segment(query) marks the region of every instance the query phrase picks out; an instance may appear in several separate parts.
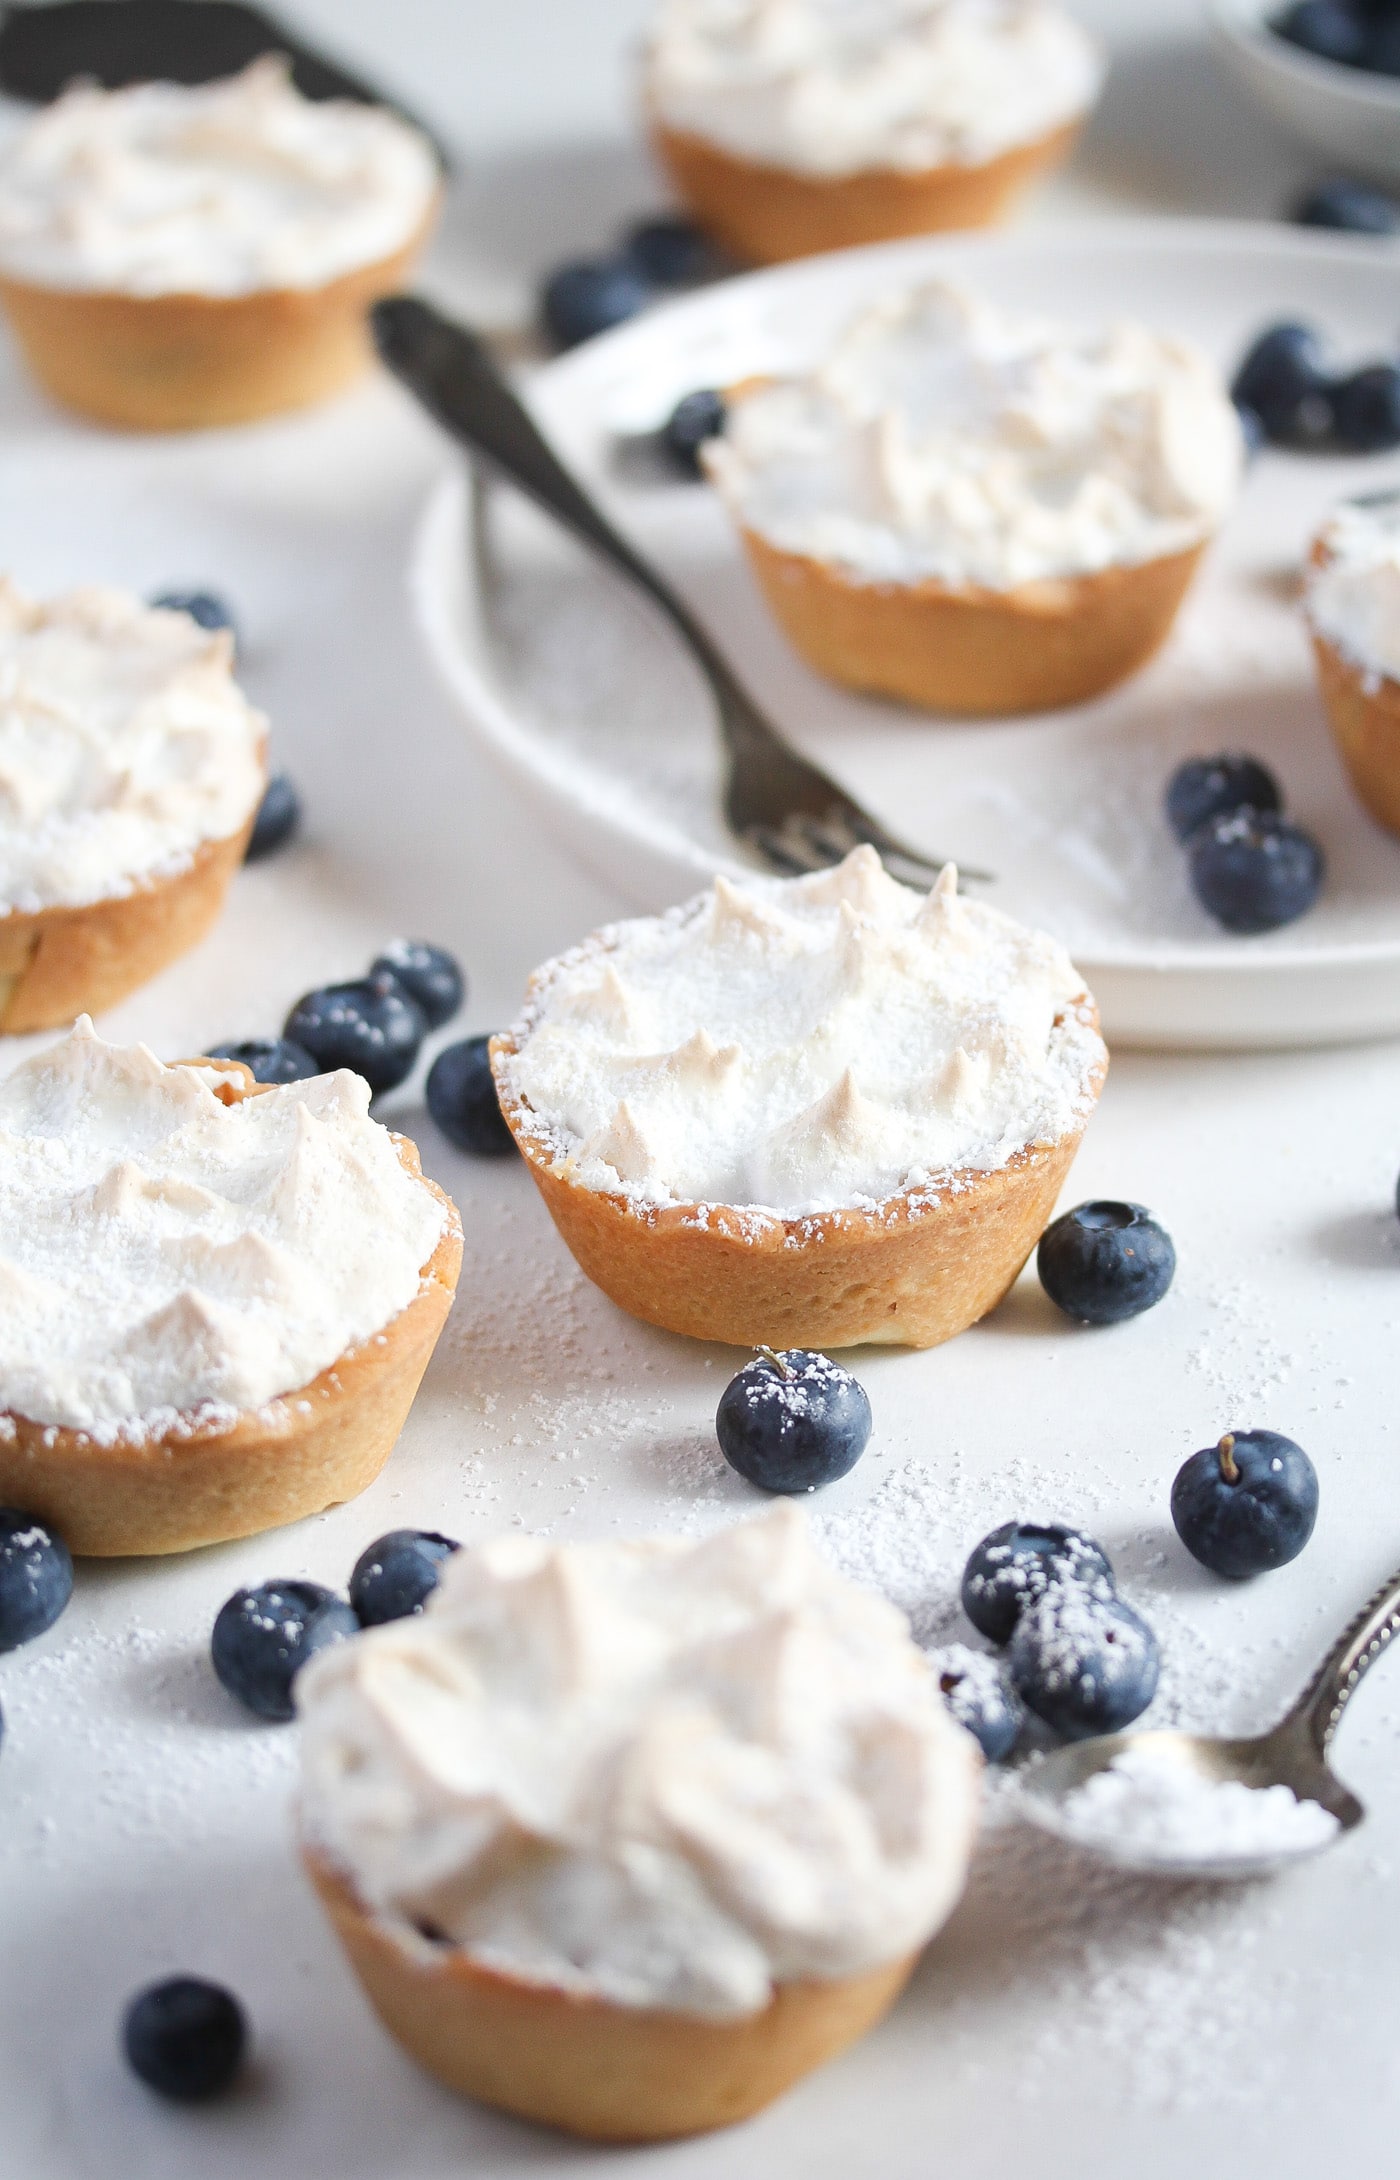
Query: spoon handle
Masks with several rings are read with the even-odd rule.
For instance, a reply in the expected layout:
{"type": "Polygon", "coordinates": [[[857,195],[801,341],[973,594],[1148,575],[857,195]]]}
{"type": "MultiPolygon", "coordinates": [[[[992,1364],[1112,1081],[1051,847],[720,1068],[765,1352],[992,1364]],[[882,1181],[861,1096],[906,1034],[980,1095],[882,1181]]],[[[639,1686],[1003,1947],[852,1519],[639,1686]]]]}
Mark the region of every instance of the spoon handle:
{"type": "Polygon", "coordinates": [[[1290,1715],[1288,1724],[1302,1724],[1307,1730],[1320,1757],[1325,1757],[1348,1701],[1367,1671],[1400,1631],[1400,1570],[1382,1585],[1355,1616],[1319,1668],[1290,1715]]]}

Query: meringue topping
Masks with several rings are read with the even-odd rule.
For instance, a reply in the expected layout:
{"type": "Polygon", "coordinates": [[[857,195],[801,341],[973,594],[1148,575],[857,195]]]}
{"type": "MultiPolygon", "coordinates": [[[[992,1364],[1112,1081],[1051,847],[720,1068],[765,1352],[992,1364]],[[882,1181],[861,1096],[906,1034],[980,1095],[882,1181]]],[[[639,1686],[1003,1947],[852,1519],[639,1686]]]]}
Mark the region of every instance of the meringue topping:
{"type": "Polygon", "coordinates": [[[130,891],[135,881],[173,874],[185,866],[202,842],[230,837],[246,822],[263,792],[265,719],[250,706],[232,678],[232,641],[226,631],[206,632],[184,613],[148,608],[127,592],[93,587],[37,604],[0,577],[0,913],[79,905],[130,891]]]}
{"type": "Polygon", "coordinates": [[[900,1612],[833,1571],[815,1552],[801,1514],[784,1505],[708,1538],[555,1545],[518,1535],[454,1554],[424,1612],[322,1652],[298,1676],[305,1834],[409,1947],[448,1943],[513,1976],[626,2004],[723,2017],[758,2011],[782,1981],[839,1978],[892,1961],[925,1942],[960,1892],[975,1818],[978,1762],[971,1738],[953,1723],[900,1612]]]}
{"type": "Polygon", "coordinates": [[[177,1415],[255,1408],[306,1385],[349,1349],[378,1333],[412,1301],[443,1230],[440,1201],[401,1164],[388,1131],[369,1117],[367,1083],[345,1070],[223,1102],[216,1066],[163,1065],[145,1046],[110,1046],[84,1017],[68,1035],[18,1066],[0,1085],[0,1410],[109,1438],[141,1436],[177,1415]]]}
{"type": "Polygon", "coordinates": [[[1324,526],[1319,536],[1319,555],[1307,571],[1304,608],[1314,629],[1369,677],[1400,680],[1400,495],[1381,495],[1341,505],[1324,526]]]}
{"type": "Polygon", "coordinates": [[[995,1170],[1031,1143],[1057,1141],[1083,1124],[1103,1054],[1078,973],[1056,942],[958,894],[951,867],[927,898],[889,878],[873,848],[859,848],[837,869],[798,879],[725,879],[669,915],[617,924],[538,972],[502,1077],[524,1109],[519,1117],[573,1182],[647,1206],[726,1203],[786,1218],[841,1208],[869,1209],[904,1191],[936,1190],[959,1172],[995,1170]]]}
{"type": "Polygon", "coordinates": [[[110,91],[80,81],[35,115],[0,151],[0,273],[45,287],[138,295],[239,296],[263,289],[308,289],[391,256],[410,242],[427,221],[441,184],[437,160],[429,140],[389,110],[349,100],[310,101],[295,88],[285,58],[266,56],[231,78],[202,85],[150,82],[110,91]]]}
{"type": "Polygon", "coordinates": [[[779,548],[843,568],[858,580],[906,583],[926,579],[998,590],[1138,563],[1195,546],[1216,529],[1235,498],[1244,465],[1239,421],[1217,370],[1191,343],[1130,323],[1079,333],[1004,312],[948,283],[932,282],[867,308],[848,326],[828,358],[806,377],[760,382],[731,396],[725,433],[703,449],[703,464],[738,522],[779,548]]]}
{"type": "Polygon", "coordinates": [[[1102,85],[1103,63],[1097,46],[1069,15],[1042,0],[663,0],[647,50],[646,89],[653,110],[668,127],[704,138],[741,158],[829,179],[880,167],[913,173],[949,165],[979,165],[1050,134],[1087,111],[1102,85]]]}

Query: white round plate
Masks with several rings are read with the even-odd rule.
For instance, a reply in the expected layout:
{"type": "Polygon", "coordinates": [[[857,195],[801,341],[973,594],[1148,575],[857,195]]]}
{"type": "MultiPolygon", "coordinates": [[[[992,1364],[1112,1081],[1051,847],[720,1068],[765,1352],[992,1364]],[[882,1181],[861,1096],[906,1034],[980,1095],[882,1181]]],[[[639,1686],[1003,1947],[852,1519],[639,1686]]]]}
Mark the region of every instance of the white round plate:
{"type": "MultiPolygon", "coordinates": [[[[674,303],[540,370],[529,401],[562,456],[708,624],[756,695],[797,744],[913,844],[996,874],[986,898],[1064,938],[1095,990],[1111,1037],[1158,1046],[1299,1045],[1400,1032],[1400,844],[1371,823],[1350,792],[1323,721],[1295,593],[1309,537],[1338,497],[1400,484],[1400,456],[1339,460],[1268,453],[1258,461],[1163,654],[1127,686],[1088,706],[1006,723],[957,723],[844,693],[808,671],[783,641],[754,588],[721,506],[706,488],[667,475],[643,438],[684,390],[812,360],[854,308],[906,282],[945,272],[1011,305],[1086,324],[1128,314],[1197,339],[1228,369],[1259,328],[1283,315],[1315,318],[1346,360],[1386,352],[1400,323],[1400,259],[1381,244],[1265,226],[1160,221],[887,245],[751,274],[674,303]],[[1310,915],[1283,931],[1244,941],[1219,932],[1196,906],[1160,808],[1165,779],[1184,755],[1245,748],[1277,768],[1293,813],[1321,836],[1330,865],[1324,898],[1310,915]]],[[[643,907],[662,907],[740,860],[719,813],[720,755],[707,692],[654,609],[510,494],[493,495],[489,565],[473,548],[464,479],[439,486],[423,520],[413,581],[433,655],[477,735],[534,801],[551,830],[643,907]]]]}
{"type": "Polygon", "coordinates": [[[1280,12],[1286,0],[1213,0],[1211,17],[1217,43],[1233,74],[1250,94],[1298,139],[1328,154],[1346,169],[1361,171],[1381,181],[1400,181],[1400,80],[1325,60],[1273,35],[1267,24],[1280,12]]]}

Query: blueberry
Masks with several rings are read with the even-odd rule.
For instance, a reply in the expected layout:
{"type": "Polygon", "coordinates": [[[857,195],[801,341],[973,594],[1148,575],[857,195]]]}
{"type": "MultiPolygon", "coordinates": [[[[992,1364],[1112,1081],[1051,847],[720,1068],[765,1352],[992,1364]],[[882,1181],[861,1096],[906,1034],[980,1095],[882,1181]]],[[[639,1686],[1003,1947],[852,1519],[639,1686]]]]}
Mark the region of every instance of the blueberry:
{"type": "Polygon", "coordinates": [[[256,816],[245,854],[245,863],[258,861],[274,853],[292,837],[301,822],[301,805],[298,792],[287,773],[276,773],[270,777],[256,816]]]}
{"type": "Polygon", "coordinates": [[[1372,24],[1367,33],[1363,65],[1371,71],[1389,76],[1400,76],[1400,21],[1393,20],[1372,24]]]}
{"type": "Polygon", "coordinates": [[[1316,57],[1344,65],[1362,66],[1365,44],[1364,30],[1357,11],[1342,0],[1296,0],[1271,24],[1276,34],[1316,57]]]}
{"type": "Polygon", "coordinates": [[[703,444],[721,434],[725,426],[726,410],[722,396],[712,389],[700,389],[686,395],[677,403],[662,430],[662,443],[675,466],[689,477],[700,476],[699,451],[703,444]]]}
{"type": "Polygon", "coordinates": [[[349,1584],[349,1600],[362,1626],[382,1624],[418,1613],[439,1582],[442,1564],[460,1548],[456,1541],[437,1533],[404,1529],[387,1533],[369,1546],[356,1562],[349,1584]]]}
{"type": "Polygon", "coordinates": [[[123,2025],[123,2046],[130,2066],[141,2080],[166,2098],[191,2103],[208,2100],[229,2088],[240,2068],[246,2044],[246,2023],[239,2001],[225,1988],[196,1977],[180,1976],[148,1987],[129,2002],[123,2025]]]}
{"type": "Polygon", "coordinates": [[[723,1392],[716,1415],[717,1436],[724,1458],[741,1476],[766,1491],[788,1494],[810,1492],[847,1474],[863,1454],[873,1423],[868,1398],[857,1380],[823,1354],[800,1350],[778,1353],[764,1349],[735,1375],[723,1392]]]}
{"type": "Polygon", "coordinates": [[[211,1656],[218,1679],[232,1695],[262,1718],[284,1722],[294,1716],[292,1689],[296,1673],[316,1651],[359,1631],[359,1621],[347,1602],[319,1584],[302,1580],[274,1580],[236,1591],[221,1608],[212,1627],[211,1656]]]}
{"type": "Polygon", "coordinates": [[[1037,1271],[1046,1294],[1067,1315],[1082,1323],[1101,1326],[1127,1321],[1157,1304],[1169,1290],[1177,1262],[1170,1236],[1142,1205],[1100,1199],[1079,1205],[1055,1220],[1042,1235],[1037,1254],[1037,1271]]]}
{"type": "Polygon", "coordinates": [[[1072,1741],[1121,1730],[1147,1708],[1157,1687],[1161,1656],[1155,1635],[1139,1614],[1119,1597],[1102,1598],[1073,1583],[1053,1582],[1023,1610],[1010,1644],[1009,1667],[1012,1684],[1026,1705],[1059,1735],[1072,1741]]]}
{"type": "Polygon", "coordinates": [[[1192,1455],[1177,1473],[1171,1492],[1171,1518],[1184,1545],[1199,1562],[1222,1576],[1237,1580],[1287,1564],[1301,1552],[1312,1534],[1318,1510],[1318,1478],[1307,1453],[1285,1436],[1266,1430],[1227,1433],[1219,1442],[1192,1455]]]}
{"type": "Polygon", "coordinates": [[[164,592],[150,598],[151,607],[185,613],[203,629],[211,633],[226,629],[237,638],[237,625],[232,612],[224,600],[214,592],[193,590],[164,592]]]}
{"type": "Polygon", "coordinates": [[[301,997],[286,1019],[283,1036],[305,1048],[323,1071],[344,1067],[360,1073],[375,1094],[395,1087],[412,1071],[428,1027],[420,1006],[404,992],[396,976],[380,970],[361,980],[317,989],[301,997]]]}
{"type": "Polygon", "coordinates": [[[689,221],[676,217],[660,217],[639,222],[628,233],[624,253],[646,282],[661,288],[683,288],[703,280],[716,269],[714,253],[706,237],[689,221]]]}
{"type": "Polygon", "coordinates": [[[546,282],[541,299],[542,318],[551,339],[559,349],[568,349],[636,316],[654,298],[651,284],[626,257],[573,261],[558,268],[546,282]]]}
{"type": "Polygon", "coordinates": [[[1400,367],[1392,363],[1380,363],[1366,367],[1338,383],[1334,390],[1335,433],[1339,445],[1348,452],[1367,453],[1385,451],[1400,445],[1400,367]]]}
{"type": "Polygon", "coordinates": [[[952,1645],[929,1655],[929,1663],[948,1708],[956,1720],[974,1736],[988,1762],[998,1762],[1010,1753],[1024,1721],[1020,1702],[1005,1679],[996,1660],[962,1645],[952,1645]]]}
{"type": "Polygon", "coordinates": [[[1271,443],[1302,448],[1316,448],[1330,441],[1334,423],[1330,379],[1321,343],[1313,328],[1297,323],[1281,323],[1261,334],[1247,352],[1230,389],[1234,401],[1255,410],[1271,443]]]}
{"type": "Polygon", "coordinates": [[[45,1522],[23,1510],[0,1509],[0,1653],[11,1651],[41,1634],[56,1622],[69,1602],[73,1585],[73,1564],[67,1547],[45,1522]]]}
{"type": "Polygon", "coordinates": [[[1082,1532],[1061,1524],[1040,1525],[1010,1521],[991,1532],[974,1548],[965,1566],[961,1587],[962,1606],[977,1630],[999,1646],[1009,1641],[1025,1604],[1041,1594],[1051,1581],[1068,1580],[1106,1599],[1115,1593],[1113,1569],[1101,1547],[1082,1532]]]}
{"type": "Polygon", "coordinates": [[[1309,832],[1273,812],[1258,812],[1247,807],[1207,822],[1193,837],[1188,848],[1190,879],[1201,906],[1228,931],[1251,936],[1280,927],[1304,915],[1316,902],[1325,877],[1325,859],[1319,843],[1309,832]]]}
{"type": "Polygon", "coordinates": [[[1374,235],[1389,234],[1400,228],[1400,206],[1395,199],[1378,189],[1343,176],[1326,178],[1313,187],[1299,202],[1292,216],[1299,225],[1374,235]]]}
{"type": "Polygon", "coordinates": [[[1165,803],[1167,817],[1178,840],[1184,844],[1207,820],[1232,813],[1246,805],[1261,811],[1282,811],[1283,798],[1275,777],[1259,761],[1242,753],[1223,753],[1214,757],[1188,759],[1173,773],[1167,787],[1165,803]]]}
{"type": "Polygon", "coordinates": [[[208,1057],[236,1061],[247,1067],[257,1083],[271,1085],[283,1084],[311,1078],[320,1072],[317,1062],[306,1049],[286,1038],[278,1039],[255,1039],[212,1047],[208,1057]]]}
{"type": "Polygon", "coordinates": [[[444,1135],[455,1147],[478,1156],[501,1156],[515,1151],[515,1140],[502,1114],[489,1058],[490,1035],[478,1035],[446,1047],[435,1057],[424,1088],[428,1112],[444,1135]]]}
{"type": "Polygon", "coordinates": [[[371,964],[371,975],[386,970],[421,1008],[430,1030],[439,1028],[460,1011],[466,997],[466,984],[460,965],[448,951],[425,941],[395,940],[371,964]]]}
{"type": "Polygon", "coordinates": [[[1244,445],[1247,463],[1251,461],[1268,445],[1268,435],[1263,420],[1255,409],[1247,403],[1237,399],[1234,404],[1244,445]]]}

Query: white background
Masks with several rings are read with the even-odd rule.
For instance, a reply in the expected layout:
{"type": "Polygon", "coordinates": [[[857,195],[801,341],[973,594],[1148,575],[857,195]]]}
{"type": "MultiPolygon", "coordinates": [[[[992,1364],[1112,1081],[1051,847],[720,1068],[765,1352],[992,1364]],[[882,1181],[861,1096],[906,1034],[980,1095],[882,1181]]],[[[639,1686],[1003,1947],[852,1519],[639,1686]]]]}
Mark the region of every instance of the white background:
{"type": "MultiPolygon", "coordinates": [[[[450,2174],[632,2173],[669,2180],[908,2180],[1034,2172],[1044,2180],[1296,2180],[1392,2162],[1400,2091],[1393,1994],[1400,1943],[1400,1687],[1382,1666],[1341,1733],[1339,1762],[1372,1811],[1360,1835],[1290,1878],[1230,1895],[1123,1883],[1005,1831],[989,1838],[963,1906],[893,2018],[864,2047],[745,2130],[643,2154],[585,2151],[460,2105],[418,2075],[372,2023],[296,1870],[288,1818],[295,1736],[239,1717],[208,1672],[207,1627],[234,1584],[276,1572],[341,1582],[365,1541],[407,1521],[477,1538],[512,1522],[582,1535],[636,1526],[699,1527],[751,1503],[714,1454],[710,1416],[732,1358],[632,1325],[581,1283],[517,1168],[473,1165],[443,1147],[409,1088],[401,1113],[465,1214],[468,1247],[458,1307],[395,1460],[365,1499],[288,1533],[169,1564],[82,1569],[74,1605],[52,1635],[0,1664],[0,2173],[34,2179],[294,2173],[321,2180],[441,2180],[450,2174]],[[258,2060],[243,2091],[209,2113],[170,2113],[125,2076],[115,2050],[121,2002],[144,1979],[181,1968],[227,1977],[249,2004],[258,2060]]],[[[1014,1513],[1087,1518],[1164,1635],[1166,1712],[1205,1723],[1265,1721],[1400,1551],[1394,1388],[1400,1297],[1400,1069],[1394,1048],[1212,1060],[1120,1056],[1071,1188],[1147,1201],[1174,1231],[1182,1269],[1168,1302],[1137,1324],[1100,1336],[1064,1328],[1028,1280],[993,1321],[936,1354],[862,1360],[878,1426],[870,1455],[822,1508],[836,1547],[936,1620],[960,1556],[990,1523],[1014,1513]],[[1306,1557],[1260,1585],[1226,1591],[1185,1560],[1166,1522],[1167,1488],[1179,1459],[1232,1423],[1293,1433],[1318,1462],[1324,1511],[1306,1557]]],[[[247,678],[308,798],[306,839],[281,861],[243,875],[216,936],[106,1024],[170,1054],[275,1027],[292,998],[407,929],[458,947],[473,977],[468,1028],[506,1019],[533,964],[620,905],[564,864],[472,755],[419,655],[401,579],[414,515],[445,453],[387,384],[309,418],[201,440],[132,444],[60,420],[0,361],[0,562],[36,588],[94,577],[226,587],[245,620],[247,678]]],[[[297,17],[422,107],[468,162],[432,268],[436,287],[499,328],[521,320],[534,272],[660,199],[630,132],[626,68],[642,0],[317,0],[297,17]]],[[[1085,7],[1117,43],[1118,67],[1075,174],[1039,201],[1037,219],[1111,208],[1274,214],[1309,171],[1220,79],[1189,8],[1085,7]]]]}

